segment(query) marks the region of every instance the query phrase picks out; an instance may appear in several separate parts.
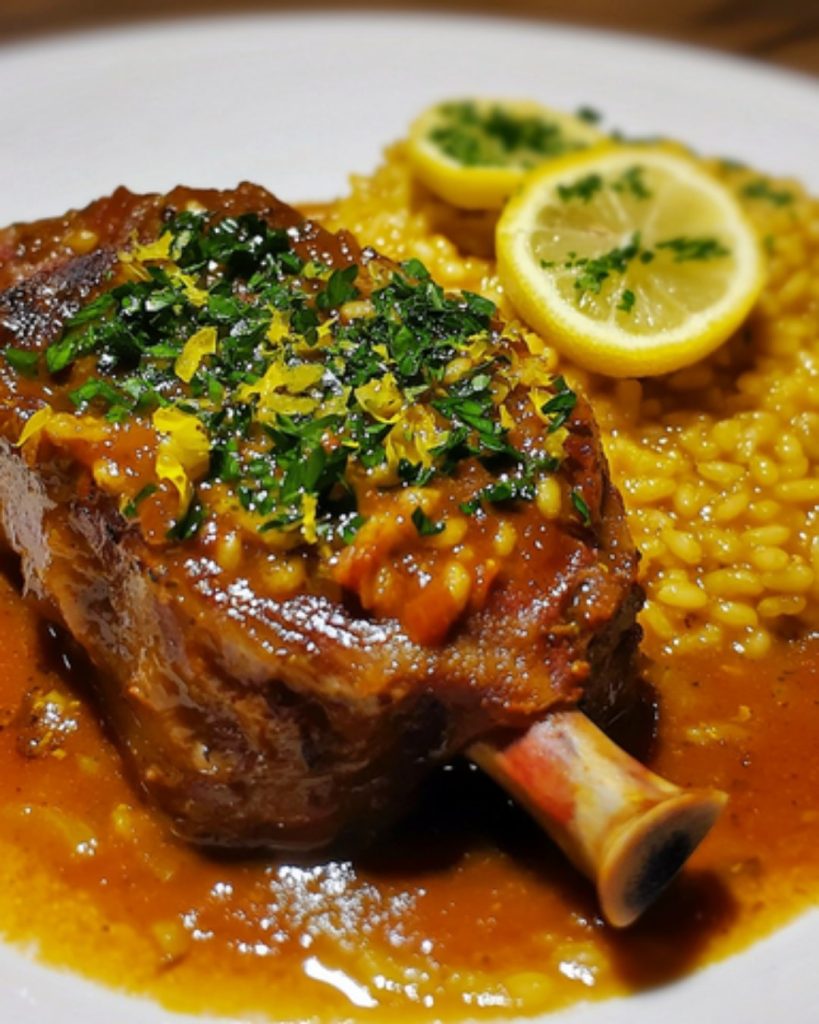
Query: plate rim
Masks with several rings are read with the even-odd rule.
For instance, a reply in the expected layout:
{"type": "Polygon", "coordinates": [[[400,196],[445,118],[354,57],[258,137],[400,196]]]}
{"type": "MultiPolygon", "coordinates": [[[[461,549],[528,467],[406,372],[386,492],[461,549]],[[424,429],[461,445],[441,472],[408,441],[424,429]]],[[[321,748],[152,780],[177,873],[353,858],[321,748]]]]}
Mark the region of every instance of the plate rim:
{"type": "MultiPolygon", "coordinates": [[[[321,24],[324,29],[351,28],[356,24],[386,28],[409,24],[416,28],[433,26],[447,31],[468,26],[470,31],[509,34],[536,31],[555,38],[579,40],[594,47],[659,55],[669,60],[725,72],[773,83],[777,89],[787,89],[819,99],[819,80],[802,71],[761,62],[754,58],[679,41],[643,35],[614,28],[599,29],[567,22],[523,17],[508,18],[491,14],[470,15],[461,13],[374,11],[360,10],[343,14],[320,12],[252,12],[204,14],[193,17],[142,18],[90,28],[86,26],[36,37],[0,42],[0,60],[5,64],[39,60],[57,51],[72,50],[79,46],[105,46],[121,42],[136,45],[141,38],[192,31],[205,36],[228,25],[238,32],[250,32],[260,25],[301,26],[321,24]]],[[[541,1018],[525,1018],[529,1023],[556,1024],[602,1024],[604,1020],[619,1021],[624,1011],[632,1018],[632,1007],[639,1003],[646,1007],[646,1021],[670,1010],[664,1001],[682,985],[689,987],[692,982],[718,973],[728,981],[724,966],[746,959],[749,953],[774,945],[781,945],[780,935],[801,934],[805,927],[819,937],[819,913],[808,912],[739,953],[696,969],[676,982],[658,989],[644,990],[626,997],[580,1004],[541,1018]]],[[[211,1018],[176,1015],[152,1001],[126,995],[126,1001],[136,1015],[147,1007],[155,1008],[157,1023],[186,1020],[203,1022],[211,1018]]],[[[81,984],[113,998],[118,993],[70,972],[34,964],[52,977],[65,977],[69,984],[81,984]]],[[[15,947],[0,943],[0,995],[5,987],[4,966],[7,952],[15,947]]],[[[745,1016],[742,1024],[767,1024],[768,1016],[745,1016]]],[[[34,1022],[36,1009],[30,1018],[19,1017],[19,1024],[34,1022]]],[[[0,65],[0,81],[6,70],[0,65]]]]}

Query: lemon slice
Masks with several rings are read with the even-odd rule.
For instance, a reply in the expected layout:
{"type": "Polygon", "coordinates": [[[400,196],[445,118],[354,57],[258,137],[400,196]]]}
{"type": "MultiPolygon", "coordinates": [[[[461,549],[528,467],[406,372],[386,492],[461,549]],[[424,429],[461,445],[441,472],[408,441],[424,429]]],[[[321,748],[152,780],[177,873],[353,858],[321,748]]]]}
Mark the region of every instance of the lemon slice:
{"type": "Polygon", "coordinates": [[[501,214],[496,231],[498,269],[504,288],[520,315],[580,366],[614,376],[646,376],[669,372],[699,360],[724,342],[748,315],[763,285],[764,263],[757,235],[732,194],[693,160],[670,147],[607,145],[555,161],[533,174],[501,214]]]}
{"type": "Polygon", "coordinates": [[[469,99],[441,102],[427,109],[411,126],[409,138],[409,155],[416,175],[428,188],[453,205],[465,209],[499,209],[505,200],[520,184],[527,172],[547,160],[600,142],[605,137],[587,121],[553,110],[531,101],[469,99]]]}

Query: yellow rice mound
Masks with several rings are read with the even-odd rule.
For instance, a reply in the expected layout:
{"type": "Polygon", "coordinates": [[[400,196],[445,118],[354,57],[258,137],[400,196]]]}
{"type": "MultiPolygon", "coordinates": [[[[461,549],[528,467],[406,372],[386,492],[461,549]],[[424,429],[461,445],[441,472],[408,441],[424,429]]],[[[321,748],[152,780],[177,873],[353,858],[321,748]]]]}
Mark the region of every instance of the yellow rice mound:
{"type": "MultiPolygon", "coordinates": [[[[632,532],[642,555],[641,576],[648,597],[641,621],[648,635],[666,654],[733,649],[751,659],[766,656],[776,635],[819,623],[819,204],[796,183],[771,180],[732,164],[708,162],[708,166],[736,191],[759,230],[769,256],[769,280],[758,306],[742,329],[710,358],[669,376],[643,380],[612,380],[579,370],[549,350],[546,357],[592,399],[615,480],[625,497],[632,532]]],[[[396,259],[419,257],[443,286],[481,292],[498,301],[505,317],[513,318],[498,281],[492,255],[492,221],[481,215],[459,213],[436,199],[413,180],[402,142],[388,150],[384,164],[370,176],[353,177],[349,196],[315,211],[331,229],[349,228],[361,241],[396,259]]]]}

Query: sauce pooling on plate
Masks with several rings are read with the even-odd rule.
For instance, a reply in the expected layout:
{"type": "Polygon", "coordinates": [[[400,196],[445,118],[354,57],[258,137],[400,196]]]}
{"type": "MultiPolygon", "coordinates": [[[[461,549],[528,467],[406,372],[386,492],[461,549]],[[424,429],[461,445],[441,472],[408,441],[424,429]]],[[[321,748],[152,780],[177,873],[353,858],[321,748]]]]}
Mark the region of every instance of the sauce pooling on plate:
{"type": "Polygon", "coordinates": [[[142,807],[90,705],[79,696],[85,671],[20,599],[10,571],[0,579],[0,622],[5,640],[0,656],[0,801],[0,869],[5,896],[0,906],[0,925],[10,940],[38,944],[42,958],[181,1010],[328,1018],[379,1015],[405,1020],[532,1012],[674,980],[701,963],[731,953],[812,903],[819,891],[819,815],[811,809],[819,778],[813,757],[819,732],[819,709],[815,697],[819,640],[779,648],[752,673],[738,672],[730,660],[687,658],[651,674],[663,697],[662,725],[652,766],[686,785],[716,784],[730,793],[731,805],[684,875],[645,919],[624,933],[611,930],[597,917],[592,889],[571,870],[532,823],[480,774],[459,763],[430,779],[415,811],[390,839],[355,860],[213,859],[168,838],[165,828],[142,807]]]}
{"type": "MultiPolygon", "coordinates": [[[[661,699],[662,715],[651,767],[683,785],[715,785],[730,793],[730,809],[665,898],[634,929],[615,933],[599,919],[590,887],[569,868],[531,822],[481,776],[459,762],[433,776],[411,815],[383,844],[352,860],[274,858],[235,861],[205,856],[170,840],[160,823],[144,809],[82,693],[88,670],[20,602],[10,578],[0,584],[0,613],[7,642],[0,654],[0,788],[4,788],[0,843],[4,890],[0,924],[14,941],[39,943],[43,958],[180,1009],[282,1017],[440,1019],[536,1013],[576,1000],[628,992],[678,979],[699,965],[735,951],[813,903],[819,888],[819,815],[812,807],[817,789],[816,638],[784,640],[812,627],[815,599],[812,547],[817,462],[815,392],[810,376],[816,309],[809,268],[816,257],[815,206],[800,192],[726,165],[720,172],[750,209],[770,254],[770,286],[752,321],[716,357],[684,374],[646,384],[586,378],[641,549],[649,603],[643,618],[650,677],[661,699]]],[[[421,254],[439,281],[498,299],[493,263],[464,253],[488,250],[481,220],[458,217],[415,188],[397,147],[377,175],[355,183],[352,196],[326,211],[331,227],[348,227],[398,260],[421,254]]],[[[549,349],[541,355],[551,371],[563,369],[549,349]]]]}

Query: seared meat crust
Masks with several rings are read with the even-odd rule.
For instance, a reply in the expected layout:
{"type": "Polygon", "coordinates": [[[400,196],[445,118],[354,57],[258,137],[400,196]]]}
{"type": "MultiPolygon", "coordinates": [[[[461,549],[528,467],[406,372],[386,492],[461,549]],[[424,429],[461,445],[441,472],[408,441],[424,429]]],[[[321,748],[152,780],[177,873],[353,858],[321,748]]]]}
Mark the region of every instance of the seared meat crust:
{"type": "MultiPolygon", "coordinates": [[[[288,598],[271,598],[244,567],[225,569],[200,542],[153,545],[93,479],[73,449],[42,441],[33,452],[16,446],[24,420],[54,394],[52,385],[24,379],[5,364],[0,370],[0,519],[6,540],[21,558],[27,587],[85,648],[97,668],[100,705],[148,797],[169,816],[177,833],[195,842],[238,847],[312,848],[347,836],[367,837],[397,814],[423,774],[492,729],[525,727],[555,706],[582,702],[589,713],[604,723],[628,697],[638,633],[634,618],[642,596],[636,582],[637,558],[588,406],[581,398],[573,411],[561,475],[566,486],[582,491],[591,520],[542,525],[531,510],[519,514],[520,549],[494,582],[483,606],[465,612],[440,645],[414,642],[397,619],[367,613],[349,593],[313,582],[288,598]]],[[[167,213],[193,202],[222,215],[256,212],[273,226],[291,229],[299,255],[339,268],[358,263],[364,276],[381,262],[345,235],[330,235],[257,186],[246,184],[231,192],[175,190],[166,195],[134,196],[123,189],[77,213],[0,232],[0,345],[39,351],[60,335],[68,318],[105,286],[106,277],[130,239],[155,240],[167,213]]]]}

